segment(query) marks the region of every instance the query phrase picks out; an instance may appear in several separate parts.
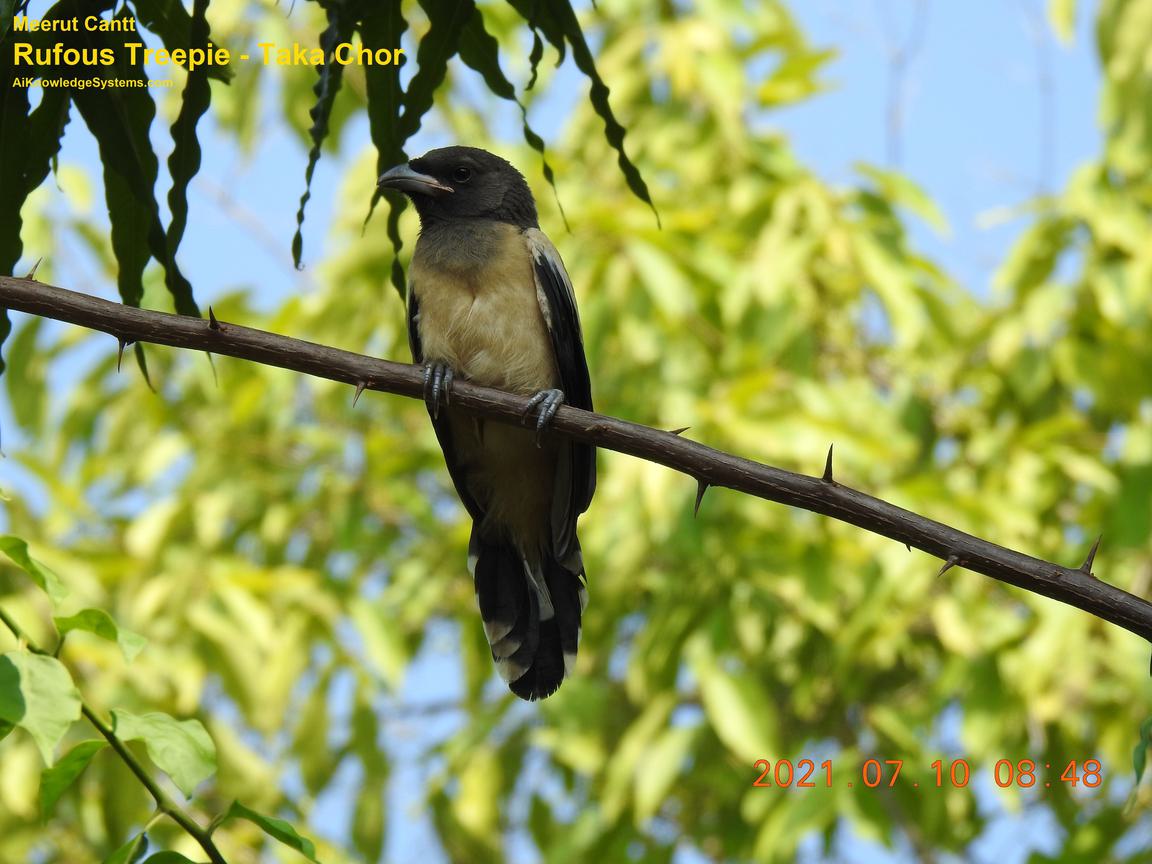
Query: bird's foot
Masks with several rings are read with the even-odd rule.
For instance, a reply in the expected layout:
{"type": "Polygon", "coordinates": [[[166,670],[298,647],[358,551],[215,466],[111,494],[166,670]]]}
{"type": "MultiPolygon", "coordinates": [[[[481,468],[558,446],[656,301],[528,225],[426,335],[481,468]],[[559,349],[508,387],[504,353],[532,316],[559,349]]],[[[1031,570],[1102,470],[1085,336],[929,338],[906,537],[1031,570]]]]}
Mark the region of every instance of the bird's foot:
{"type": "Polygon", "coordinates": [[[424,400],[433,419],[438,419],[442,394],[444,406],[450,405],[450,393],[455,374],[452,368],[446,364],[432,361],[424,366],[424,400]]]}
{"type": "Polygon", "coordinates": [[[526,419],[535,409],[539,408],[536,426],[536,445],[540,448],[542,436],[558,410],[565,400],[565,395],[563,391],[558,389],[548,389],[537,392],[531,399],[522,413],[522,417],[526,419]]]}

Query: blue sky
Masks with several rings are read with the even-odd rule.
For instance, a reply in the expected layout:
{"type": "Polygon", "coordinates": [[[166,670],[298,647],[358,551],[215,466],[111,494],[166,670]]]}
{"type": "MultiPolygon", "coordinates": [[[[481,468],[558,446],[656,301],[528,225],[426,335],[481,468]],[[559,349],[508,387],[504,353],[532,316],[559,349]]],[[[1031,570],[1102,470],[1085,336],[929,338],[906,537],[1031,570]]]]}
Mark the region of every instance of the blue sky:
{"type": "MultiPolygon", "coordinates": [[[[1102,140],[1095,113],[1100,79],[1091,39],[1094,4],[1081,4],[1074,41],[1061,45],[1047,26],[1044,0],[794,0],[790,5],[813,43],[840,51],[825,73],[833,88],[818,98],[768,116],[764,122],[790,136],[799,158],[832,183],[856,182],[855,163],[890,164],[893,147],[888,115],[892,48],[920,32],[899,89],[902,120],[898,137],[901,168],[924,187],[945,213],[952,230],[943,236],[914,220],[913,240],[974,294],[989,296],[995,269],[1022,224],[992,218],[1024,203],[1039,190],[1059,191],[1076,166],[1099,152],[1102,140]]],[[[294,271],[289,250],[306,155],[298,139],[275,121],[278,104],[270,112],[253,156],[246,157],[208,128],[204,165],[191,190],[191,220],[180,258],[202,304],[240,285],[259,286],[259,305],[267,308],[290,294],[309,290],[309,270],[294,271]],[[232,209],[219,207],[223,196],[232,209]]],[[[305,235],[305,262],[308,269],[324,258],[327,231],[345,168],[367,144],[367,126],[358,122],[347,129],[341,154],[322,160],[315,176],[305,235]]],[[[1026,859],[1031,847],[1053,852],[1053,828],[1041,814],[1020,818],[1005,816],[973,850],[972,860],[1009,864],[1026,859]]],[[[552,82],[558,93],[535,108],[534,126],[549,138],[558,133],[564,106],[584,97],[586,85],[570,64],[552,82]]],[[[427,822],[418,820],[389,836],[390,859],[409,860],[417,853],[430,864],[441,859],[427,822]]],[[[74,120],[60,161],[81,166],[99,178],[95,145],[74,120]]],[[[844,860],[878,863],[911,860],[904,851],[889,852],[845,833],[844,860]]],[[[90,268],[61,263],[54,278],[60,284],[114,298],[116,286],[91,283],[90,268]]],[[[433,656],[420,659],[427,673],[408,676],[414,682],[440,680],[444,665],[433,656]]],[[[6,400],[0,399],[0,417],[8,449],[17,442],[6,400]]],[[[442,142],[423,130],[409,148],[414,153],[442,142]]],[[[338,793],[320,802],[335,817],[344,803],[338,793]]],[[[156,142],[165,156],[170,146],[163,124],[158,124],[156,142]]],[[[0,489],[14,485],[9,467],[0,461],[0,489]]],[[[517,123],[514,107],[496,121],[505,129],[517,123]]],[[[413,805],[399,790],[389,803],[397,809],[413,805]]],[[[401,761],[398,782],[416,767],[401,761]]],[[[996,797],[988,792],[981,802],[996,811],[996,797]]],[[[438,697],[415,689],[409,695],[418,700],[438,697]]],[[[438,642],[451,654],[453,633],[438,642]]],[[[94,208],[100,210],[97,178],[94,208]]]]}

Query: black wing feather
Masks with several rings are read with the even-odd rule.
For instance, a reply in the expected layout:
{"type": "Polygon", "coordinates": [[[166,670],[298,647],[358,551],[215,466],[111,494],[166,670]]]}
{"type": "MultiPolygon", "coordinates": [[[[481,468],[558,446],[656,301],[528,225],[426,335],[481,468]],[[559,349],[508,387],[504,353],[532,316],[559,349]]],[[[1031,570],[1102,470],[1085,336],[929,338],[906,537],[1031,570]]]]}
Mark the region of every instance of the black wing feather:
{"type": "MultiPolygon", "coordinates": [[[[550,333],[556,362],[567,404],[589,411],[593,410],[590,380],[573,288],[559,255],[547,237],[537,229],[528,229],[525,233],[533,260],[536,285],[550,333]]],[[[557,496],[553,509],[553,535],[562,561],[578,549],[575,539],[576,517],[587,509],[594,492],[596,479],[595,447],[566,439],[562,444],[557,469],[557,496]]]]}

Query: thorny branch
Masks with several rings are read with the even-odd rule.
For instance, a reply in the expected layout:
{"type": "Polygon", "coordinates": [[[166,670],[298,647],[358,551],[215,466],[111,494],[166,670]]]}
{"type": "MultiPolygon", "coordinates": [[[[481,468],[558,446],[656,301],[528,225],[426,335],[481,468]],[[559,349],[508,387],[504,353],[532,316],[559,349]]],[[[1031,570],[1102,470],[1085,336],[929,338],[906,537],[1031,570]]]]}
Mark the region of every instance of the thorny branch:
{"type": "MultiPolygon", "coordinates": [[[[697,508],[708,487],[722,487],[829,516],[920,549],[946,562],[940,572],[959,566],[1071,605],[1152,641],[1152,603],[1099,580],[1091,573],[1096,545],[1080,567],[1068,567],[1011,550],[847,487],[833,478],[831,449],[821,476],[800,475],[739,457],[684,438],[679,433],[660,430],[563,405],[550,427],[558,434],[657,463],[685,473],[698,482],[697,508]]],[[[423,373],[417,366],[378,359],[217,320],[211,312],[209,320],[144,310],[24,279],[0,276],[0,306],[105,332],[124,343],[134,341],[209,351],[342,382],[360,391],[367,389],[423,399],[423,373]]],[[[457,380],[452,391],[453,405],[484,417],[519,424],[529,399],[457,380]]]]}

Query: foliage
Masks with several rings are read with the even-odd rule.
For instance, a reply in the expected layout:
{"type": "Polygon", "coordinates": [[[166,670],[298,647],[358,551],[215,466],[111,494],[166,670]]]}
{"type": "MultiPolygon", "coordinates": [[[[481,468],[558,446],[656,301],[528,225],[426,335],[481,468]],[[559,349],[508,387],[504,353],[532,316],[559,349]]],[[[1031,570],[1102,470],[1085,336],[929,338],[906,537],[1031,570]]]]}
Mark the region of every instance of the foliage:
{"type": "MultiPolygon", "coordinates": [[[[8,453],[35,490],[7,501],[7,531],[30,542],[4,540],[0,606],[44,648],[72,628],[54,660],[0,633],[0,860],[132,861],[148,847],[195,858],[203,853],[167,820],[151,820],[151,802],[110,748],[95,748],[74,707],[76,688],[100,716],[170,718],[128,728],[145,739],[135,758],[184,785],[195,814],[220,818],[212,835],[230,862],[254,861],[277,841],[322,862],[405,859],[395,835],[408,818],[396,790],[416,795],[449,859],[581,861],[667,861],[688,849],[713,860],[791,860],[800,841],[814,837],[834,856],[841,831],[929,853],[967,851],[992,821],[979,784],[1010,808],[1045,812],[1075,860],[1143,861],[1148,791],[1130,782],[1147,746],[1146,644],[1083,613],[955,569],[938,581],[928,559],[856,529],[713,489],[693,519],[694,483],[644,462],[601,453],[598,495],[580,528],[592,585],[576,677],[543,704],[517,703],[495,679],[464,566],[467,531],[421,405],[367,394],[353,411],[349,388],[239,361],[152,349],[153,396],[138,375],[116,374],[115,346],[102,336],[24,322],[9,344],[8,398],[28,444],[8,453]],[[834,788],[754,788],[756,759],[832,761],[834,788]],[[997,761],[1050,763],[1052,787],[994,789],[997,761]],[[843,785],[868,760],[903,759],[901,782],[870,789],[843,785]],[[934,760],[969,762],[974,782],[928,789],[934,760]],[[1103,763],[1102,787],[1058,780],[1069,761],[1103,763]],[[139,633],[148,643],[129,663],[123,633],[139,633]]],[[[901,505],[1048,558],[1079,562],[1097,525],[1106,535],[1096,572],[1139,595],[1147,592],[1152,565],[1149,309],[1148,71],[1140,60],[1152,23],[1143,0],[1104,0],[1098,11],[1109,141],[1099,163],[1083,166],[1057,198],[1035,202],[991,301],[982,304],[911,244],[904,218],[939,219],[929,199],[904,177],[867,165],[848,188],[829,187],[755,118],[819,92],[829,53],[808,44],[782,4],[708,0],[697,7],[604,0],[588,18],[598,73],[629,130],[629,155],[657,192],[663,229],[636,203],[595,107],[578,107],[549,155],[572,234],[548,195],[536,195],[578,290],[598,408],[811,474],[835,440],[840,475],[901,505]]],[[[314,275],[318,290],[263,315],[247,285],[213,303],[219,317],[383,356],[407,358],[400,304],[382,283],[393,259],[388,227],[355,206],[379,169],[380,139],[347,176],[332,255],[314,275]]],[[[482,22],[520,74],[541,78],[522,98],[529,109],[553,78],[540,53],[564,24],[540,19],[530,47],[515,9],[487,4],[482,22]]],[[[461,141],[487,142],[485,105],[462,99],[452,65],[436,97],[437,116],[461,141]]],[[[250,81],[212,92],[223,134],[250,141],[260,88],[250,81]]],[[[313,75],[285,69],[280,96],[287,121],[310,143],[313,75]]],[[[24,245],[53,252],[58,225],[32,195],[24,209],[24,245]]],[[[358,111],[385,88],[348,70],[345,110],[328,117],[330,137],[358,111]]],[[[222,14],[214,36],[244,40],[262,23],[222,14]]],[[[308,5],[281,26],[314,33],[333,22],[308,5]]],[[[162,272],[144,269],[142,304],[166,303],[162,272]]],[[[112,281],[118,272],[107,238],[87,232],[112,281]]],[[[436,27],[431,2],[417,25],[426,40],[436,27]]],[[[526,166],[536,151],[496,145],[526,166]]],[[[391,227],[410,238],[416,226],[408,213],[391,227]]]]}

